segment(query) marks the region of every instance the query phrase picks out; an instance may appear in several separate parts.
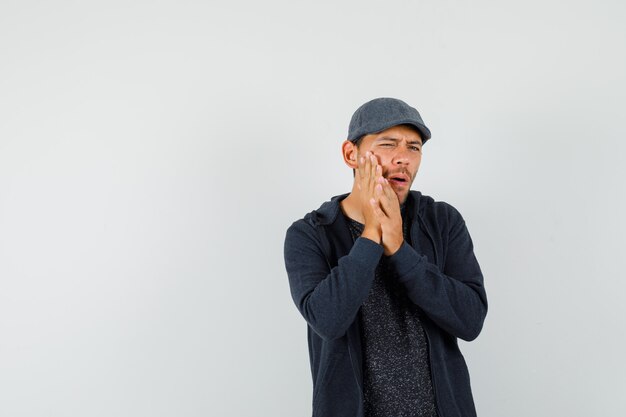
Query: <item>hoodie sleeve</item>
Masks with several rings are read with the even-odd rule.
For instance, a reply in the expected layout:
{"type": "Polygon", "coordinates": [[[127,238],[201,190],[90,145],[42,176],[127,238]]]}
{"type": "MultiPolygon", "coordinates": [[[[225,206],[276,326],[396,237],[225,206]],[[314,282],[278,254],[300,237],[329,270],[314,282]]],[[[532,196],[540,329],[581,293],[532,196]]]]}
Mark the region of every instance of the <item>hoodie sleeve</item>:
{"type": "Polygon", "coordinates": [[[383,253],[383,247],[375,242],[365,238],[358,238],[348,254],[338,260],[338,265],[331,269],[320,245],[319,238],[314,228],[302,220],[298,220],[287,230],[284,248],[285,263],[292,297],[298,309],[312,329],[324,339],[331,340],[343,336],[354,320],[360,307],[367,297],[375,276],[375,269],[383,253]]]}
{"type": "Polygon", "coordinates": [[[448,244],[443,270],[430,262],[405,241],[397,252],[388,259],[394,267],[399,281],[405,286],[409,298],[424,311],[426,315],[440,327],[449,333],[466,341],[474,340],[481,331],[487,311],[487,300],[483,282],[483,276],[473,250],[473,244],[465,223],[458,211],[452,208],[452,223],[449,229],[448,244]]]}

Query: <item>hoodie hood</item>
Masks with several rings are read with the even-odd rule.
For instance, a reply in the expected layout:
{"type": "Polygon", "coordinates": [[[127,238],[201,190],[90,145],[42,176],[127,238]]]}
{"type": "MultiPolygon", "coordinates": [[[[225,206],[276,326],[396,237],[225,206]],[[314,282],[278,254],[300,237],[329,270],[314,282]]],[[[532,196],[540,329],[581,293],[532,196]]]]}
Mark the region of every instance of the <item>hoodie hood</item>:
{"type": "MultiPolygon", "coordinates": [[[[343,194],[331,197],[331,200],[323,203],[318,209],[311,212],[305,216],[305,220],[314,226],[333,224],[340,212],[340,202],[350,194],[348,193],[343,194]]],[[[421,192],[417,191],[411,190],[406,201],[406,208],[409,213],[417,213],[420,217],[426,207],[434,202],[434,201],[431,197],[422,195],[421,192]]]]}

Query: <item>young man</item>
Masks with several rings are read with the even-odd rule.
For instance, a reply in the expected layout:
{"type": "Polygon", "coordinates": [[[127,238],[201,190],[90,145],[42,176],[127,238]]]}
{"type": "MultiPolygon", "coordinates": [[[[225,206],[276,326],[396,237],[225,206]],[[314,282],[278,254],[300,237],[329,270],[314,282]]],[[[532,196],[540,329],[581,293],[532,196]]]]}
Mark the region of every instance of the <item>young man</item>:
{"type": "Polygon", "coordinates": [[[342,151],[345,164],[354,170],[354,181],[351,193],[334,197],[289,227],[285,241],[285,261],[293,300],[308,324],[308,342],[313,381],[313,417],[389,417],[408,416],[431,417],[476,416],[468,371],[456,338],[471,341],[480,333],[488,308],[482,273],[473,252],[473,244],[462,217],[452,206],[410,190],[420,165],[423,145],[432,136],[417,110],[398,99],[379,98],[363,104],[353,115],[342,151]]]}

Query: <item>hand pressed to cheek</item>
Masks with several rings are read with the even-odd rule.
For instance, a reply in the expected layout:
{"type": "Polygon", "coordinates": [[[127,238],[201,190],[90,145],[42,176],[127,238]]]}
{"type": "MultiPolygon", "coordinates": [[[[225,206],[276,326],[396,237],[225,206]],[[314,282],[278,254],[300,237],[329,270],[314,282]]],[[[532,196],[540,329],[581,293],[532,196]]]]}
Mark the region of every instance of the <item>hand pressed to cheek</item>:
{"type": "Polygon", "coordinates": [[[403,242],[402,220],[398,198],[386,179],[379,177],[375,189],[375,198],[370,199],[370,203],[378,221],[380,222],[382,234],[381,237],[385,255],[390,256],[399,249],[403,242]]]}
{"type": "Polygon", "coordinates": [[[401,219],[400,204],[397,195],[392,187],[389,183],[387,179],[381,177],[379,181],[381,188],[380,195],[381,193],[381,204],[384,212],[389,216],[397,216],[401,219]]]}
{"type": "Polygon", "coordinates": [[[358,190],[360,208],[364,219],[364,230],[362,234],[380,244],[381,236],[380,224],[369,202],[375,195],[376,178],[382,174],[382,167],[378,165],[375,157],[368,152],[365,156],[358,159],[357,171],[355,177],[358,190]]]}
{"type": "Polygon", "coordinates": [[[357,169],[355,177],[358,189],[365,192],[373,195],[376,178],[382,175],[382,168],[379,164],[375,156],[368,151],[364,156],[359,157],[357,169]]]}

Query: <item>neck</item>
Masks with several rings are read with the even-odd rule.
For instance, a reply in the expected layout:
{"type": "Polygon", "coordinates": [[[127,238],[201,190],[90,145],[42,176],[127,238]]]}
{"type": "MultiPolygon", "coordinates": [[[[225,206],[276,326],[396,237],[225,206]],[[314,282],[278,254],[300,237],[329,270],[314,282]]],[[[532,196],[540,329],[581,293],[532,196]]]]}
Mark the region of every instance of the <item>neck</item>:
{"type": "Polygon", "coordinates": [[[357,221],[361,223],[365,222],[364,216],[361,209],[360,200],[360,191],[355,182],[351,191],[349,195],[344,199],[340,202],[340,206],[344,214],[350,218],[357,221]]]}

